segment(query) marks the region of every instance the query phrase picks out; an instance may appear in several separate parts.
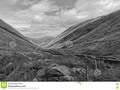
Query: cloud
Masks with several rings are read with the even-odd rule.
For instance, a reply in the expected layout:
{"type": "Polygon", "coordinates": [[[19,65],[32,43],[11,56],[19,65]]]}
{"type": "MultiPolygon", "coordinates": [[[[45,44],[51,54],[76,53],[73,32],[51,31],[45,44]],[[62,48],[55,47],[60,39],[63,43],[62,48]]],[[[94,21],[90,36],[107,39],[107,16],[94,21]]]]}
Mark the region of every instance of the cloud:
{"type": "Polygon", "coordinates": [[[57,13],[58,16],[59,14],[62,20],[63,18],[64,22],[62,22],[63,25],[61,26],[67,26],[67,27],[72,25],[73,24],[79,23],[88,19],[95,18],[99,16],[105,15],[117,10],[120,9],[120,1],[118,0],[77,0],[75,3],[73,8],[69,9],[64,9],[57,13]]]}
{"type": "MultiPolygon", "coordinates": [[[[69,27],[74,24],[79,23],[88,19],[94,18],[103,15],[105,15],[112,12],[117,10],[120,9],[120,0],[75,0],[73,4],[70,6],[67,2],[64,4],[63,0],[61,1],[59,0],[59,4],[60,3],[59,5],[56,0],[4,0],[3,1],[2,5],[0,1],[0,11],[1,9],[0,16],[4,18],[5,18],[6,21],[16,28],[22,29],[23,28],[25,30],[20,30],[24,35],[32,37],[36,37],[47,35],[56,35],[63,31],[69,27]],[[7,3],[7,1],[8,1],[14,4],[11,4],[7,3]],[[26,29],[26,33],[21,31],[25,31],[26,29]],[[6,7],[2,8],[4,7],[2,6],[8,6],[6,7]],[[64,6],[65,4],[66,6],[66,7],[64,6]],[[63,2],[63,6],[62,4],[63,2]],[[61,3],[61,7],[60,5],[61,3]],[[67,7],[68,6],[70,7],[67,7]]],[[[68,2],[72,1],[73,3],[73,0],[71,0],[68,2]]]]}
{"type": "Polygon", "coordinates": [[[26,6],[36,3],[36,1],[39,1],[37,0],[5,0],[3,1],[8,1],[6,2],[12,5],[17,5],[26,6]]]}
{"type": "Polygon", "coordinates": [[[54,2],[50,0],[43,0],[37,4],[33,5],[30,9],[37,12],[49,12],[58,10],[60,8],[58,6],[54,5],[54,2]]]}
{"type": "Polygon", "coordinates": [[[81,0],[78,0],[75,4],[76,11],[77,10],[80,12],[86,12],[89,16],[89,17],[93,18],[91,17],[97,16],[95,17],[107,14],[112,12],[118,9],[120,9],[120,1],[118,0],[83,0],[85,1],[81,0]]]}
{"type": "Polygon", "coordinates": [[[33,4],[28,8],[24,10],[19,10],[15,12],[16,18],[17,16],[20,20],[24,20],[26,22],[30,22],[28,23],[32,22],[33,24],[33,21],[39,22],[43,20],[44,19],[46,20],[43,21],[47,20],[44,18],[47,18],[49,19],[49,16],[48,16],[44,13],[48,12],[52,12],[60,9],[59,8],[59,7],[55,6],[57,5],[54,5],[53,1],[49,0],[43,0],[38,3],[36,4],[33,4]]]}
{"type": "Polygon", "coordinates": [[[67,26],[67,27],[80,22],[84,21],[87,17],[88,15],[83,12],[81,12],[79,13],[77,9],[73,8],[68,10],[66,9],[64,10],[60,10],[62,11],[57,14],[61,17],[62,21],[63,20],[62,24],[63,26],[67,26]]]}
{"type": "MultiPolygon", "coordinates": [[[[66,29],[70,26],[74,24],[79,23],[85,20],[97,17],[103,15],[107,14],[114,11],[119,8],[120,2],[119,0],[77,0],[75,3],[73,8],[64,8],[56,6],[54,2],[50,0],[43,0],[37,4],[32,5],[29,9],[24,12],[26,13],[23,13],[23,16],[26,16],[31,18],[30,21],[30,26],[29,28],[31,29],[30,34],[31,36],[31,31],[34,32],[38,33],[42,31],[46,32],[47,30],[46,35],[50,35],[50,32],[55,34],[55,32],[57,32],[56,35],[66,29]],[[46,14],[46,12],[50,12],[55,13],[51,16],[46,14]]],[[[29,35],[28,33],[27,35],[29,35]]]]}
{"type": "Polygon", "coordinates": [[[35,37],[39,35],[38,34],[42,33],[44,35],[49,35],[47,34],[52,35],[52,34],[54,35],[62,31],[63,29],[64,28],[60,26],[60,23],[62,23],[59,16],[50,16],[45,14],[48,12],[55,12],[59,10],[59,7],[55,5],[54,6],[54,2],[50,0],[43,0],[39,2],[39,3],[31,5],[28,9],[23,10],[19,11],[21,10],[16,11],[15,15],[16,15],[17,18],[20,18],[18,19],[27,23],[25,24],[29,24],[25,26],[27,27],[25,28],[26,27],[22,27],[24,29],[28,29],[29,27],[29,30],[27,34],[21,31],[25,31],[20,29],[21,27],[17,27],[18,28],[19,28],[21,33],[22,33],[27,36],[29,36],[29,35],[33,37],[33,33],[35,36],[35,37]],[[27,26],[31,25],[30,26],[30,27],[27,26]],[[44,34],[43,32],[44,30],[44,34]]]}
{"type": "Polygon", "coordinates": [[[11,4],[15,4],[19,1],[17,0],[9,0],[7,1],[11,4]]]}

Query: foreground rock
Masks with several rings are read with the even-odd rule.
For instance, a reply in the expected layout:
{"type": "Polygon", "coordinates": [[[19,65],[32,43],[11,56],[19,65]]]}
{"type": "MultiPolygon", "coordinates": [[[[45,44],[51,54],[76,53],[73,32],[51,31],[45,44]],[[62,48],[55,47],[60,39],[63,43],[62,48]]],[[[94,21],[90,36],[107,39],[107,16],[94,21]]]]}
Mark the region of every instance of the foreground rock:
{"type": "Polygon", "coordinates": [[[69,68],[65,66],[60,66],[56,64],[57,65],[50,68],[49,66],[50,71],[49,69],[48,73],[52,75],[52,74],[55,75],[70,75],[71,74],[69,68]]]}

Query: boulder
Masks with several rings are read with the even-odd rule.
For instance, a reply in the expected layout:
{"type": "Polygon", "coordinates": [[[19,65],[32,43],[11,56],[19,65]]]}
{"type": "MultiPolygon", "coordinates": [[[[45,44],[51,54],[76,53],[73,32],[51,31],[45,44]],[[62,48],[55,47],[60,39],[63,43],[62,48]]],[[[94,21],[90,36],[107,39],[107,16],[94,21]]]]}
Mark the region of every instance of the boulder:
{"type": "Polygon", "coordinates": [[[34,78],[33,81],[36,82],[39,80],[36,78],[34,78]]]}
{"type": "Polygon", "coordinates": [[[14,64],[13,63],[9,63],[9,65],[8,63],[4,69],[6,75],[10,74],[15,68],[14,64]]]}
{"type": "Polygon", "coordinates": [[[70,70],[74,73],[85,74],[86,72],[87,71],[83,68],[73,68],[70,70]]]}
{"type": "Polygon", "coordinates": [[[50,69],[56,66],[60,66],[58,64],[54,63],[52,64],[47,68],[50,69]]]}
{"type": "Polygon", "coordinates": [[[62,79],[69,81],[73,81],[75,79],[71,76],[67,75],[62,77],[64,78],[62,79]]]}
{"type": "Polygon", "coordinates": [[[62,75],[66,76],[64,75],[70,75],[71,74],[69,68],[65,66],[60,66],[56,64],[52,65],[49,67],[49,74],[62,75]]]}

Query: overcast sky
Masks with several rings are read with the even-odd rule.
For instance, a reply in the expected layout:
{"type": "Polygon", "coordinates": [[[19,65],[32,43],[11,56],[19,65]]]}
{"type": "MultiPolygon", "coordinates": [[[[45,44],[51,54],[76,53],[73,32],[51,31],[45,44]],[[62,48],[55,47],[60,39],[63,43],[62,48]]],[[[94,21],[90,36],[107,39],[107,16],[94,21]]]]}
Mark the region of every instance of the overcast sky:
{"type": "Polygon", "coordinates": [[[36,38],[46,35],[56,36],[57,35],[70,26],[88,19],[107,14],[117,10],[120,9],[120,0],[0,0],[0,19],[2,19],[8,23],[9,24],[16,28],[23,34],[26,36],[36,38]]]}

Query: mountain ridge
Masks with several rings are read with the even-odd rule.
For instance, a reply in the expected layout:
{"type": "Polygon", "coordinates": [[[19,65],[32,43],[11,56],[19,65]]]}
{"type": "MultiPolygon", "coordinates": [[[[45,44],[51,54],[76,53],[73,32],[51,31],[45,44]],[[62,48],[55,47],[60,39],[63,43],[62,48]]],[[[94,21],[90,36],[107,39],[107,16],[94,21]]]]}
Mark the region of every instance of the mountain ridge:
{"type": "Polygon", "coordinates": [[[22,51],[23,50],[28,50],[36,47],[36,45],[32,44],[28,39],[16,30],[11,26],[6,23],[2,20],[0,18],[0,42],[1,40],[0,45],[0,49],[2,50],[3,48],[3,51],[7,51],[5,50],[9,51],[10,47],[10,45],[9,47],[10,42],[14,41],[17,45],[16,52],[18,50],[22,51]]]}
{"type": "Polygon", "coordinates": [[[117,11],[112,13],[111,14],[99,17],[99,18],[88,20],[76,25],[69,28],[57,37],[47,46],[45,47],[52,49],[58,49],[69,50],[74,53],[82,53],[94,55],[103,55],[103,56],[111,54],[116,57],[120,58],[118,55],[120,54],[120,46],[119,48],[120,42],[120,10],[117,11]],[[68,41],[72,42],[73,44],[73,46],[71,47],[69,47],[66,45],[68,41]],[[68,31],[68,34],[65,33],[68,31]]]}

